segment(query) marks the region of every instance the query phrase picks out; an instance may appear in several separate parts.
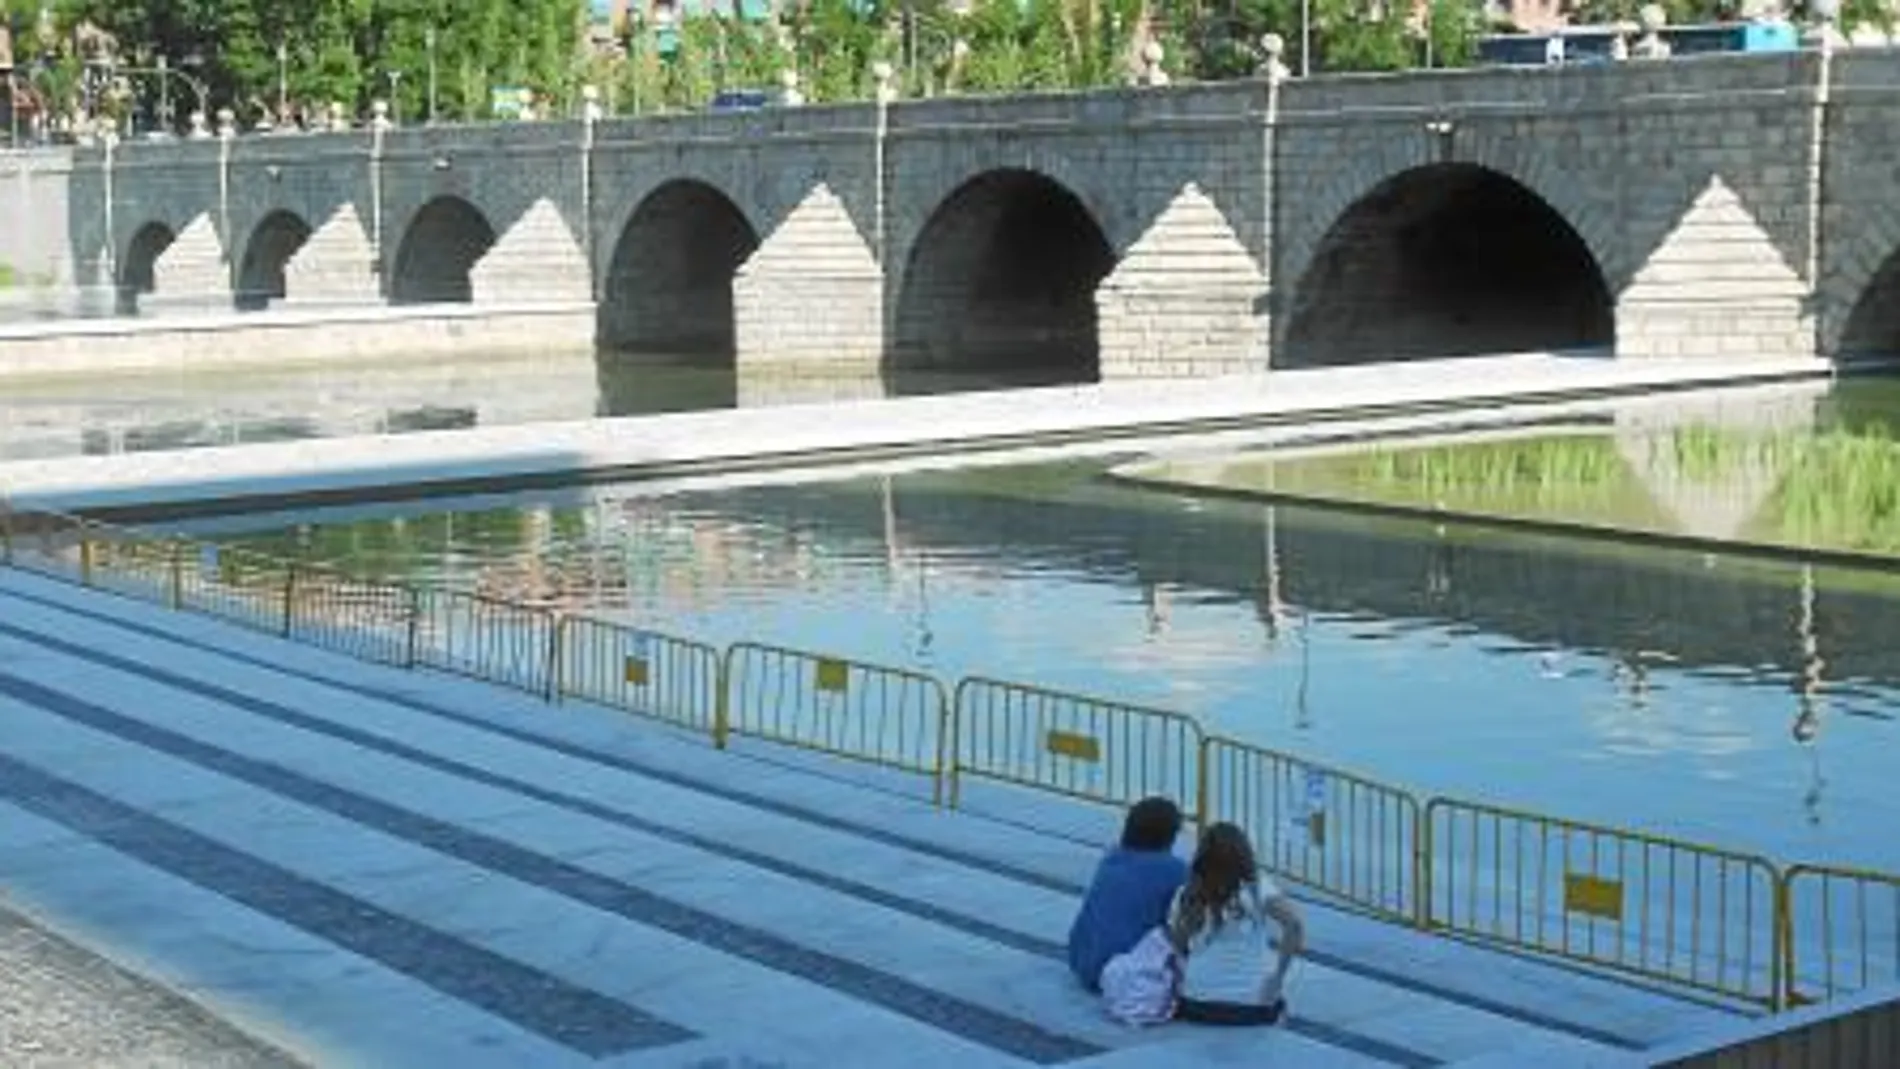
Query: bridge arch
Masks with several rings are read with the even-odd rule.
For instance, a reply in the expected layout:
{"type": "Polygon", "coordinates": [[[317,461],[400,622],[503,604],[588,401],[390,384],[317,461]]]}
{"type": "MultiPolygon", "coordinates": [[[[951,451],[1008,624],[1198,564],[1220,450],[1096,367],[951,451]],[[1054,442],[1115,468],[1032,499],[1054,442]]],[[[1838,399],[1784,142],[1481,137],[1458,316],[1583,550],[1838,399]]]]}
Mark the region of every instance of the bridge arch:
{"type": "Polygon", "coordinates": [[[1034,170],[1007,168],[983,172],[955,189],[936,206],[914,239],[905,261],[887,364],[893,373],[946,367],[1040,373],[1049,378],[1092,381],[1100,375],[1095,290],[1115,265],[1115,252],[1105,230],[1078,195],[1054,179],[1034,170]]]}
{"type": "Polygon", "coordinates": [[[149,221],[140,226],[133,234],[119,260],[117,287],[117,309],[120,314],[128,315],[137,314],[140,296],[155,290],[157,260],[176,241],[177,233],[169,224],[159,221],[149,221]]]}
{"type": "Polygon", "coordinates": [[[453,195],[441,195],[427,202],[417,211],[401,237],[390,278],[389,299],[393,304],[443,303],[467,303],[473,300],[472,270],[497,240],[496,230],[483,213],[468,201],[453,195]]]}
{"type": "Polygon", "coordinates": [[[1881,356],[1900,355],[1900,244],[1896,244],[1853,296],[1833,350],[1836,357],[1881,356]]]}
{"type": "Polygon", "coordinates": [[[1274,366],[1308,366],[1556,349],[1609,348],[1614,342],[1614,299],[1602,264],[1574,224],[1533,189],[1504,172],[1476,164],[1459,162],[1415,165],[1387,178],[1347,206],[1326,230],[1297,279],[1274,366]]]}
{"type": "Polygon", "coordinates": [[[733,283],[738,270],[760,245],[760,234],[734,200],[711,183],[683,177],[663,182],[640,199],[631,211],[611,253],[597,310],[597,338],[603,346],[641,352],[732,358],[736,351],[733,283]]]}
{"type": "Polygon", "coordinates": [[[279,209],[264,216],[252,230],[240,262],[235,301],[239,310],[260,310],[287,296],[285,269],[290,259],[310,238],[313,228],[297,213],[279,209]]]}

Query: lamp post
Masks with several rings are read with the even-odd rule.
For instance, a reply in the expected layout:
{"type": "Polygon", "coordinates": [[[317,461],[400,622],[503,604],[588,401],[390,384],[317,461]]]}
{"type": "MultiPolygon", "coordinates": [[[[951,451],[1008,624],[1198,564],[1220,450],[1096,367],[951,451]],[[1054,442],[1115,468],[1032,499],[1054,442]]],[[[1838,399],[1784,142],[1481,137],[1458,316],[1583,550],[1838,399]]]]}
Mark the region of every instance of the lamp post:
{"type": "Polygon", "coordinates": [[[159,80],[160,101],[159,106],[159,122],[164,131],[169,134],[172,126],[172,114],[169,91],[169,63],[167,55],[159,54],[154,61],[159,80]]]}
{"type": "Polygon", "coordinates": [[[428,124],[433,125],[437,122],[438,72],[436,51],[437,41],[437,30],[433,24],[425,28],[425,49],[427,58],[428,78],[428,124]]]}
{"type": "Polygon", "coordinates": [[[274,50],[278,68],[277,91],[277,126],[282,127],[288,125],[290,119],[288,105],[287,82],[288,47],[286,42],[280,41],[274,50]]]}
{"type": "MultiPolygon", "coordinates": [[[[208,115],[208,88],[201,80],[171,65],[166,56],[156,56],[153,67],[103,67],[105,85],[109,87],[118,77],[153,76],[158,78],[160,98],[159,111],[162,120],[169,129],[171,112],[169,85],[171,78],[177,78],[192,90],[196,106],[193,113],[195,130],[197,121],[208,115]]],[[[182,63],[187,66],[196,65],[196,57],[188,56],[182,63]]]]}
{"type": "Polygon", "coordinates": [[[399,70],[391,70],[386,72],[386,77],[390,85],[390,116],[392,124],[399,125],[400,121],[400,85],[403,73],[399,70]]]}
{"type": "Polygon", "coordinates": [[[1302,78],[1308,77],[1311,71],[1310,60],[1312,47],[1311,0],[1301,0],[1300,13],[1301,53],[1300,73],[1302,78]]]}

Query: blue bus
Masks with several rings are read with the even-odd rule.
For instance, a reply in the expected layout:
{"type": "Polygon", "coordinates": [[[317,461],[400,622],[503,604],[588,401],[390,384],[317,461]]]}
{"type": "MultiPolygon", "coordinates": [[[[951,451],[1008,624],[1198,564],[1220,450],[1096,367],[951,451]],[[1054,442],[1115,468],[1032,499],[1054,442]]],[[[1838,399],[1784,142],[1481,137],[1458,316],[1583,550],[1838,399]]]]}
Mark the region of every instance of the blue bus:
{"type": "MultiPolygon", "coordinates": [[[[1641,31],[1605,26],[1565,27],[1549,33],[1489,35],[1479,40],[1478,59],[1484,65],[1539,66],[1555,63],[1585,63],[1610,61],[1615,39],[1620,35],[1633,45],[1641,31]]],[[[1799,49],[1798,30],[1788,22],[1737,22],[1663,27],[1658,34],[1669,44],[1672,56],[1729,52],[1740,53],[1784,52],[1799,49]]]]}

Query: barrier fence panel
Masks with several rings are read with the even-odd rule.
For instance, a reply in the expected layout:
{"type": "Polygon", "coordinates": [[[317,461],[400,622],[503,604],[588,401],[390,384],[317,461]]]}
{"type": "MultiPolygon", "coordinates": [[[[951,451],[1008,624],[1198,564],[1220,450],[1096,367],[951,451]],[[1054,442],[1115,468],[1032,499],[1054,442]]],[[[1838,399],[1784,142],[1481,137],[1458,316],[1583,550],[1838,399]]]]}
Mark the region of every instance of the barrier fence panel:
{"type": "Polygon", "coordinates": [[[1121,806],[1154,794],[1174,798],[1186,809],[1194,808],[1199,795],[1201,730],[1197,722],[1180,713],[973,676],[958,682],[955,693],[955,747],[951,769],[951,802],[956,804],[962,776],[971,775],[1121,806]]]}
{"type": "Polygon", "coordinates": [[[187,544],[126,529],[86,523],[84,531],[86,571],[90,585],[126,596],[161,604],[172,604],[177,596],[177,571],[181,555],[189,549],[187,544]]]}
{"type": "Polygon", "coordinates": [[[180,606],[259,630],[282,634],[286,629],[293,566],[287,561],[240,548],[220,546],[214,543],[198,543],[190,555],[178,562],[178,589],[180,606]]]}
{"type": "Polygon", "coordinates": [[[1408,792],[1234,739],[1205,738],[1194,719],[1169,711],[983,678],[960,681],[952,703],[939,682],[926,674],[743,641],[724,652],[686,639],[468,593],[361,579],[329,567],[294,564],[241,549],[140,534],[60,513],[0,509],[0,549],[8,566],[201,612],[371,660],[436,668],[550,697],[564,693],[711,732],[722,746],[730,732],[928,775],[941,801],[947,777],[953,805],[964,773],[1120,806],[1154,793],[1181,799],[1204,823],[1228,819],[1249,830],[1263,866],[1316,890],[1388,918],[1775,1008],[1900,982],[1900,875],[1798,864],[1783,876],[1757,855],[1442,797],[1420,807],[1408,792]]]}
{"type": "Polygon", "coordinates": [[[1659,980],[1774,1008],[1779,1003],[1778,874],[1773,864],[1759,857],[1665,838],[1460,801],[1433,799],[1426,807],[1427,863],[1426,922],[1429,926],[1642,977],[1659,980]]]}
{"type": "Polygon", "coordinates": [[[709,645],[637,628],[584,617],[568,617],[562,622],[558,690],[563,695],[593,701],[706,732],[712,732],[721,691],[721,652],[709,645]]]}
{"type": "Polygon", "coordinates": [[[410,646],[420,605],[418,591],[398,583],[358,578],[329,567],[299,564],[292,583],[289,637],[364,660],[399,665],[411,663],[410,646]]]}
{"type": "Polygon", "coordinates": [[[1900,875],[1850,869],[1799,865],[1791,867],[1784,878],[1784,922],[1786,994],[1790,1005],[1816,1002],[1878,986],[1900,983],[1900,875]]]}
{"type": "Polygon", "coordinates": [[[941,684],[933,676],[780,647],[740,642],[726,651],[726,698],[721,723],[715,726],[715,737],[722,745],[729,732],[932,776],[937,800],[941,800],[950,729],[949,704],[941,684]]]}
{"type": "Polygon", "coordinates": [[[420,590],[418,614],[413,625],[413,663],[541,695],[551,695],[553,652],[557,622],[550,610],[516,604],[474,593],[440,589],[420,590]]]}
{"type": "Polygon", "coordinates": [[[7,512],[7,549],[10,565],[21,570],[65,580],[84,583],[88,581],[82,549],[85,522],[76,517],[35,511],[7,512]]]}
{"type": "Polygon", "coordinates": [[[1340,770],[1226,738],[1212,737],[1205,744],[1202,766],[1204,811],[1207,822],[1231,821],[1250,832],[1259,864],[1274,872],[1347,903],[1408,924],[1417,920],[1421,856],[1419,804],[1411,794],[1340,770]]]}

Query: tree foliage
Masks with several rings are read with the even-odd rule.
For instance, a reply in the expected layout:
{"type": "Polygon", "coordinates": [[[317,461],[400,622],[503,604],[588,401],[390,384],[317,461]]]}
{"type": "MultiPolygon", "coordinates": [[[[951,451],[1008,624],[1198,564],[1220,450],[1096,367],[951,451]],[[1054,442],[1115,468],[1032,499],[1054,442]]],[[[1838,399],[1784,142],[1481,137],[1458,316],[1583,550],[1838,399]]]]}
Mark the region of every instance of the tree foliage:
{"type": "MultiPolygon", "coordinates": [[[[1262,64],[1262,35],[1276,32],[1287,41],[1286,63],[1300,69],[1303,21],[1310,26],[1314,71],[1401,69],[1432,59],[1439,66],[1468,62],[1484,26],[1481,0],[1429,0],[1429,17],[1418,18],[1411,4],[1358,0],[979,0],[956,8],[944,0],[751,0],[764,19],[709,14],[685,19],[662,48],[656,26],[641,26],[618,57],[597,56],[583,45],[587,0],[53,0],[50,31],[19,36],[38,55],[36,85],[68,105],[87,95],[72,31],[91,23],[115,39],[132,107],[151,115],[164,80],[178,122],[195,102],[184,74],[206,86],[211,109],[230,105],[245,125],[286,112],[316,118],[336,104],[356,118],[378,99],[389,100],[398,119],[413,122],[435,111],[448,120],[486,117],[494,90],[512,86],[535,91],[543,115],[572,115],[583,83],[601,85],[616,112],[701,107],[721,89],[772,89],[792,70],[806,99],[817,102],[866,99],[875,91],[874,64],[890,62],[907,97],[958,91],[1060,90],[1124,84],[1135,78],[1144,41],[1161,41],[1174,78],[1208,80],[1252,76],[1262,64]],[[161,58],[179,77],[152,75],[161,58]]],[[[1639,0],[1580,0],[1593,13],[1617,14],[1639,0]]],[[[1680,8],[1728,0],[1668,0],[1680,8]]]]}
{"type": "Polygon", "coordinates": [[[118,63],[140,100],[148,103],[168,80],[171,92],[190,100],[188,76],[204,82],[213,108],[231,106],[245,123],[277,113],[280,101],[291,111],[315,113],[339,103],[350,115],[361,115],[373,99],[390,99],[398,115],[423,116],[428,110],[431,58],[436,72],[436,103],[443,116],[473,118],[487,113],[490,89],[499,86],[525,86],[550,99],[558,109],[572,106],[582,71],[579,53],[586,0],[57,0],[53,12],[60,39],[69,41],[76,27],[89,23],[116,39],[118,63]],[[165,80],[153,72],[161,59],[179,76],[165,80]]]}

